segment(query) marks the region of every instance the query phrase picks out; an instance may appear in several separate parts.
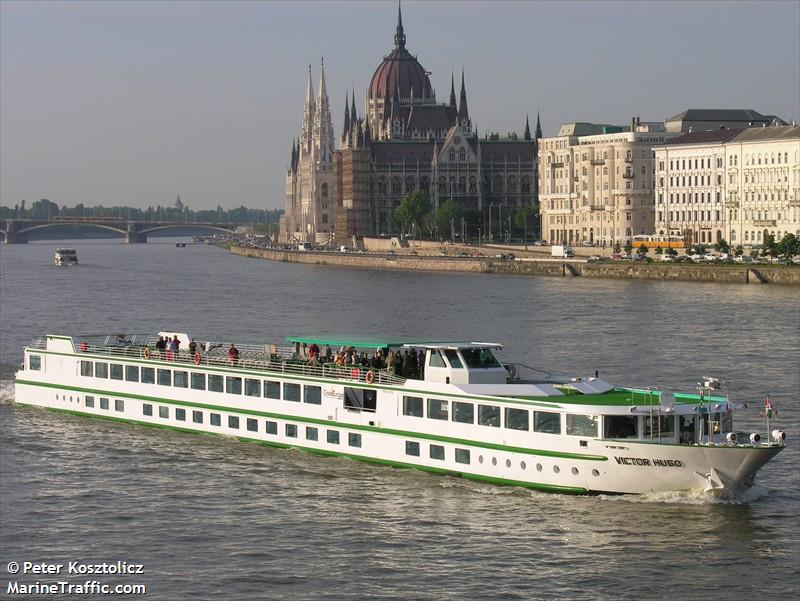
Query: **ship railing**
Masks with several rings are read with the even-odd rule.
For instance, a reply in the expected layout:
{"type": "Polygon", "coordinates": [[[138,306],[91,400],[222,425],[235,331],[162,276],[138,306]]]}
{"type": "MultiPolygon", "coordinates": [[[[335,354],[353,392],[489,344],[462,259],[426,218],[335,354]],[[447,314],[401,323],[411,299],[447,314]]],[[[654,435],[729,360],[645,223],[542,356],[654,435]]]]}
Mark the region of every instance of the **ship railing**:
{"type": "Polygon", "coordinates": [[[42,349],[46,349],[47,345],[46,342],[46,338],[41,336],[33,339],[32,340],[28,348],[42,349]]]}
{"type": "MultiPolygon", "coordinates": [[[[153,361],[163,361],[165,365],[210,366],[312,377],[342,380],[366,383],[401,385],[407,380],[384,369],[375,369],[356,365],[342,366],[321,362],[314,363],[306,359],[293,357],[289,348],[275,345],[267,345],[270,351],[276,352],[264,353],[264,346],[256,345],[240,345],[238,358],[231,358],[228,354],[228,349],[221,345],[212,345],[209,351],[201,350],[193,355],[186,350],[175,352],[167,350],[157,350],[151,344],[107,345],[91,344],[88,339],[81,338],[77,346],[78,352],[113,357],[147,359],[153,361]]],[[[201,343],[198,348],[205,348],[201,343]]]]}

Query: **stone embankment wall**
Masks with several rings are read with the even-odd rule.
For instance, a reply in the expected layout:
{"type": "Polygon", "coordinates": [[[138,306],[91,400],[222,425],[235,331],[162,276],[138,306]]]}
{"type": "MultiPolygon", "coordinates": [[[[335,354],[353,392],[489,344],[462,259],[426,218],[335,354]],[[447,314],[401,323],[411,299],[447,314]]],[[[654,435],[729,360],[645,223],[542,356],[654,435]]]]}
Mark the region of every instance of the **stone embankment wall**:
{"type": "Polygon", "coordinates": [[[589,263],[577,261],[544,260],[538,261],[502,261],[493,259],[429,257],[399,254],[395,256],[340,253],[316,253],[310,252],[247,248],[231,246],[231,252],[239,255],[276,261],[361,268],[463,272],[542,276],[687,281],[750,284],[767,283],[800,286],[800,267],[791,267],[759,265],[754,267],[723,265],[689,265],[621,262],[617,263],[589,263]]]}

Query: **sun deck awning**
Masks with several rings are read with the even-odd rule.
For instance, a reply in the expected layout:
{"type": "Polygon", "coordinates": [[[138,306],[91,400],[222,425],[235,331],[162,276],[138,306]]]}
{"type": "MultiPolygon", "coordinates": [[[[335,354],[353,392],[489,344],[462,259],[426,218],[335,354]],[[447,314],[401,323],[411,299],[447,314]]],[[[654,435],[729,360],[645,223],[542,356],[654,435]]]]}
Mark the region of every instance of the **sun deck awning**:
{"type": "Polygon", "coordinates": [[[376,349],[381,348],[394,348],[406,346],[411,347],[428,347],[432,345],[451,345],[460,343],[434,341],[401,337],[367,336],[331,335],[327,336],[290,336],[285,339],[291,343],[303,343],[310,344],[314,343],[321,346],[327,345],[337,348],[341,347],[368,348],[376,349]]]}
{"type": "Polygon", "coordinates": [[[563,400],[564,394],[551,384],[542,383],[544,384],[460,384],[455,387],[466,393],[480,395],[508,397],[563,397],[558,400],[563,400]]]}

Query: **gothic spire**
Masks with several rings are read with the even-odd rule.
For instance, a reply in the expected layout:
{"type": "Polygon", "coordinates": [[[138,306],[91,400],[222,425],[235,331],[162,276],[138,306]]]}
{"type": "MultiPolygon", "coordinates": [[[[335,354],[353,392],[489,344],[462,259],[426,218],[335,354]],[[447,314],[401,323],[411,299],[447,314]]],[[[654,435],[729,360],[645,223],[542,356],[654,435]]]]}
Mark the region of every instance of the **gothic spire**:
{"type": "Polygon", "coordinates": [[[539,113],[537,110],[537,121],[535,131],[535,136],[538,140],[542,138],[542,132],[540,122],[539,113]]]}
{"type": "Polygon", "coordinates": [[[322,100],[327,98],[326,84],[324,66],[324,58],[321,58],[320,86],[319,91],[319,97],[320,101],[319,104],[322,104],[322,100]]]}
{"type": "Polygon", "coordinates": [[[314,97],[311,66],[309,63],[308,72],[308,80],[306,98],[306,107],[313,107],[315,103],[314,97]]]}
{"type": "Polygon", "coordinates": [[[371,144],[371,128],[369,120],[369,116],[368,113],[365,120],[364,135],[364,140],[365,146],[371,144]]]}
{"type": "Polygon", "coordinates": [[[404,49],[406,40],[405,35],[403,30],[402,17],[401,11],[400,0],[398,0],[398,17],[396,29],[396,33],[394,38],[395,44],[396,49],[404,49]]]}
{"type": "Polygon", "coordinates": [[[531,139],[531,135],[528,116],[526,114],[526,120],[524,134],[524,140],[526,141],[530,141],[531,139]]]}
{"type": "Polygon", "coordinates": [[[449,103],[451,107],[456,108],[456,99],[454,87],[454,76],[452,72],[451,73],[451,84],[450,101],[449,103]]]}
{"type": "Polygon", "coordinates": [[[462,69],[461,86],[459,108],[459,119],[464,123],[469,122],[469,117],[468,113],[466,93],[465,89],[464,72],[463,67],[462,69]]]}
{"type": "Polygon", "coordinates": [[[354,88],[352,92],[351,117],[351,121],[354,122],[357,120],[357,114],[355,100],[355,95],[354,88]]]}
{"type": "Polygon", "coordinates": [[[350,114],[349,103],[347,92],[346,94],[345,107],[344,120],[344,124],[342,132],[342,136],[345,137],[350,128],[350,114]]]}

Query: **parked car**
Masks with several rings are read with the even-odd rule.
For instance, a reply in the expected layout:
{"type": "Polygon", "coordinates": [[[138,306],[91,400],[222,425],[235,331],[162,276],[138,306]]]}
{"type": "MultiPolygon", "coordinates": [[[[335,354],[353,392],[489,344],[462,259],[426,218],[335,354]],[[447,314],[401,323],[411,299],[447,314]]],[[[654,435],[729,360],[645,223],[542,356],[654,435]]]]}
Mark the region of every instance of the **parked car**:
{"type": "Polygon", "coordinates": [[[598,255],[592,255],[587,258],[587,262],[597,262],[602,260],[602,258],[598,255]]]}

